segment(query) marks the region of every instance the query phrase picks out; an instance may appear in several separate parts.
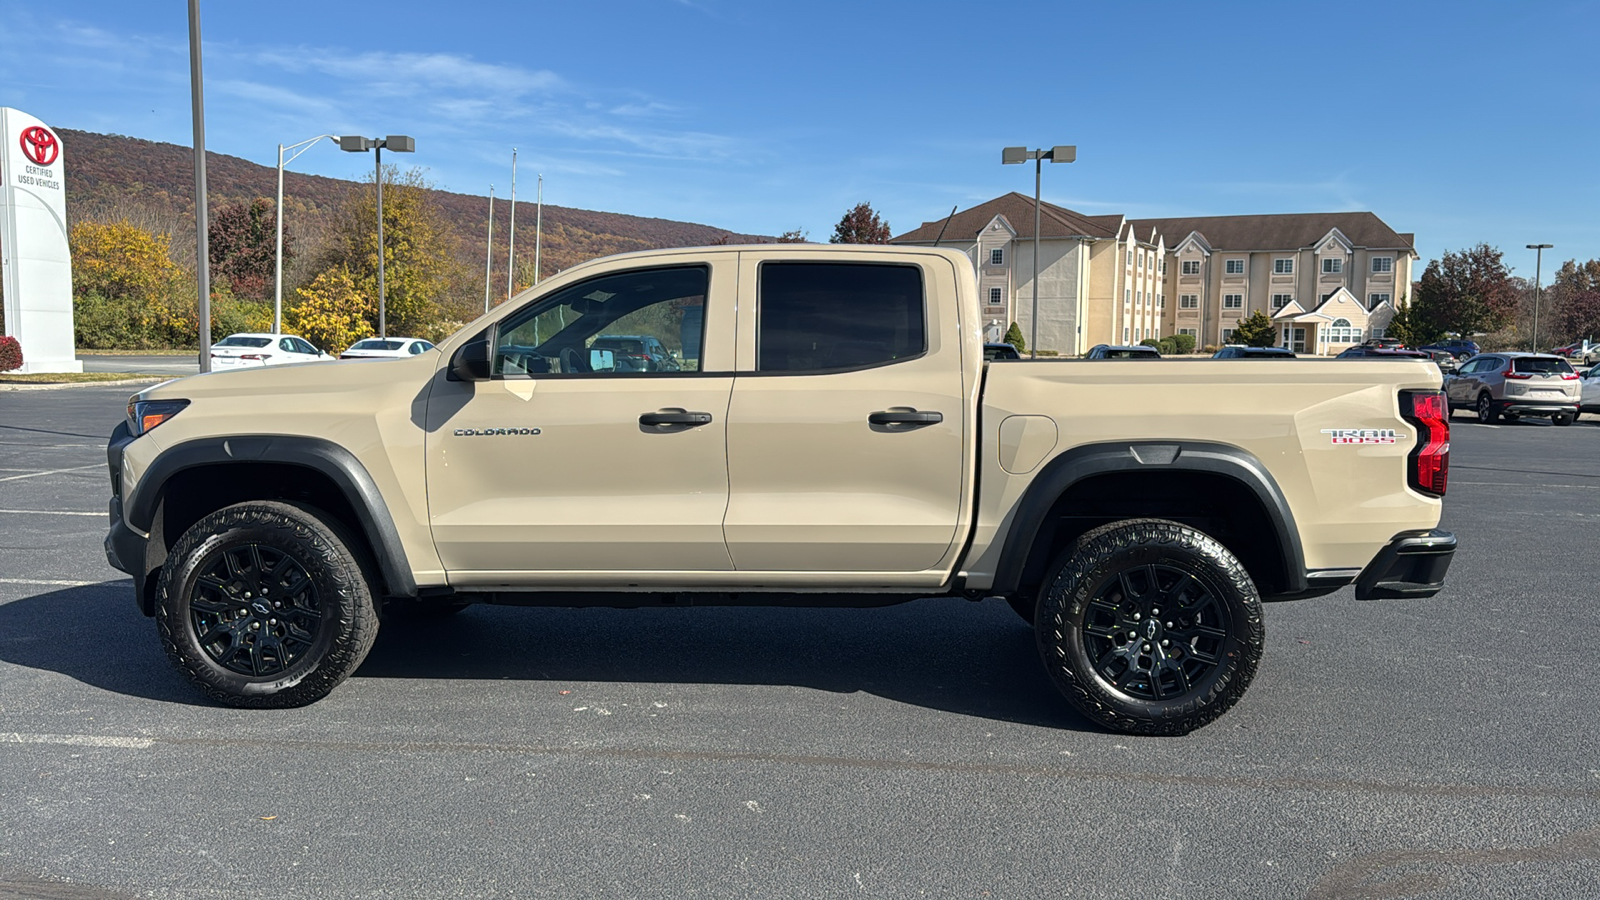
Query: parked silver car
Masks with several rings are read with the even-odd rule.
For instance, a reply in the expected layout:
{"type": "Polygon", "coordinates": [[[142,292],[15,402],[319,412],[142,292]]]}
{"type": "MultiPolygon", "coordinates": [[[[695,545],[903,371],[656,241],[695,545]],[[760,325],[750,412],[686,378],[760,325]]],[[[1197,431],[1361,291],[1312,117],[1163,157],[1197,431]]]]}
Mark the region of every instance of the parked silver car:
{"type": "Polygon", "coordinates": [[[1600,413],[1600,366],[1596,366],[1584,373],[1580,381],[1581,388],[1580,411],[1590,413],[1600,413]]]}
{"type": "Polygon", "coordinates": [[[1470,409],[1476,411],[1480,423],[1491,424],[1503,416],[1510,422],[1524,416],[1546,416],[1557,426],[1570,425],[1578,415],[1580,402],[1579,377],[1566,360],[1550,354],[1504,352],[1481,354],[1464,363],[1457,372],[1444,377],[1445,392],[1451,409],[1470,409]]]}

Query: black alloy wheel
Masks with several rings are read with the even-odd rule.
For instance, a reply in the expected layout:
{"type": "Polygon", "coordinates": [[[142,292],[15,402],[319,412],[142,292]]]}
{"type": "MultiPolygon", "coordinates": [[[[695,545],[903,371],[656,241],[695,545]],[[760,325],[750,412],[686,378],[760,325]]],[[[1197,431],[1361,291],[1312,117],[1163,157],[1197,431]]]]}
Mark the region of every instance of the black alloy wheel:
{"type": "Polygon", "coordinates": [[[1096,673],[1119,692],[1142,699],[1159,700],[1182,696],[1215,674],[1222,662],[1232,623],[1226,606],[1219,598],[1219,590],[1184,569],[1164,564],[1151,564],[1117,573],[1114,579],[1107,579],[1089,603],[1082,628],[1082,638],[1087,656],[1094,661],[1096,673]]]}
{"type": "Polygon", "coordinates": [[[1036,610],[1035,633],[1045,667],[1063,696],[1085,716],[1111,730],[1130,734],[1181,735],[1212,722],[1242,698],[1257,668],[1264,643],[1260,596],[1247,571],[1226,547],[1197,529],[1169,520],[1139,519],[1112,523],[1088,532],[1057,558],[1036,610]]]}
{"type": "Polygon", "coordinates": [[[216,664],[241,675],[257,677],[282,673],[294,660],[310,651],[323,624],[317,590],[305,569],[294,557],[279,549],[256,542],[218,548],[199,564],[189,600],[190,622],[199,645],[216,664]]]}

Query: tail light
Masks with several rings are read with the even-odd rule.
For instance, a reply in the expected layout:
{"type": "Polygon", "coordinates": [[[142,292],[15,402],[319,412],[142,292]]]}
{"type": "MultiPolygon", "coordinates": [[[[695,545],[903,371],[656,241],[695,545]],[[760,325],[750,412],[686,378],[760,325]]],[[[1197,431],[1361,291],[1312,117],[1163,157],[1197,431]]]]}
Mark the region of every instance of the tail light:
{"type": "Polygon", "coordinates": [[[1513,372],[1508,369],[1504,376],[1508,379],[1521,380],[1529,380],[1533,377],[1533,373],[1525,372],[1513,372]]]}
{"type": "Polygon", "coordinates": [[[263,361],[269,358],[269,355],[259,354],[243,354],[238,358],[245,360],[263,361]]]}
{"type": "Polygon", "coordinates": [[[1408,485],[1422,493],[1442,497],[1446,492],[1449,463],[1449,410],[1444,394],[1438,391],[1401,391],[1400,398],[1402,417],[1416,427],[1418,432],[1417,444],[1408,457],[1408,485]]]}
{"type": "Polygon", "coordinates": [[[1579,375],[1574,372],[1561,374],[1561,379],[1565,381],[1579,380],[1579,375]]]}

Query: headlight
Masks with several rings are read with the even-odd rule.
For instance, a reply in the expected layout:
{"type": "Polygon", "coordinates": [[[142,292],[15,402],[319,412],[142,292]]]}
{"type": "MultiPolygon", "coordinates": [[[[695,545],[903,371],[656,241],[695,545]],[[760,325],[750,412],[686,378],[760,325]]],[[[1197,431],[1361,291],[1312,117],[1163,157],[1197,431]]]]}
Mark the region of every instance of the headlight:
{"type": "Polygon", "coordinates": [[[176,415],[189,405],[190,401],[185,399],[167,400],[140,400],[136,398],[130,400],[128,407],[129,429],[135,437],[144,434],[176,415]]]}

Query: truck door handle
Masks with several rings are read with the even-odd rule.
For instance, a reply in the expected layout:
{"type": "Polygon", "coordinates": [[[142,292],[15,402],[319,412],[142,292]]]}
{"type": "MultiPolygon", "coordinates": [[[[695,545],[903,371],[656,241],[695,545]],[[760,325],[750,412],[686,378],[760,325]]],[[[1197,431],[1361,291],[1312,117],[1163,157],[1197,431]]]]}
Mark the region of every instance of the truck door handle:
{"type": "Polygon", "coordinates": [[[697,426],[709,424],[713,421],[713,416],[706,412],[693,412],[674,408],[639,415],[639,424],[645,426],[670,426],[674,425],[689,426],[697,426]]]}
{"type": "Polygon", "coordinates": [[[885,411],[872,412],[867,419],[871,425],[924,425],[940,423],[944,420],[942,413],[937,411],[918,411],[914,409],[896,409],[885,411]]]}

